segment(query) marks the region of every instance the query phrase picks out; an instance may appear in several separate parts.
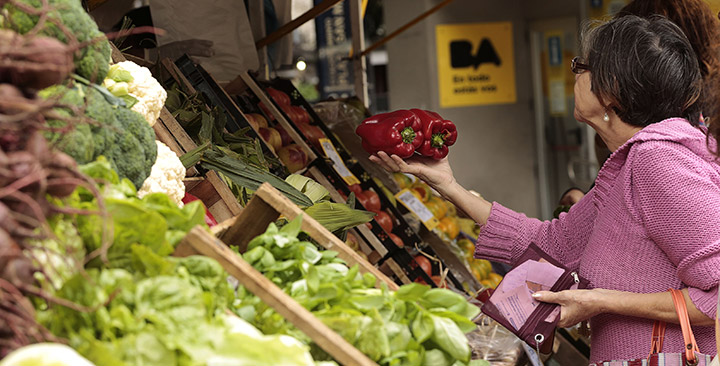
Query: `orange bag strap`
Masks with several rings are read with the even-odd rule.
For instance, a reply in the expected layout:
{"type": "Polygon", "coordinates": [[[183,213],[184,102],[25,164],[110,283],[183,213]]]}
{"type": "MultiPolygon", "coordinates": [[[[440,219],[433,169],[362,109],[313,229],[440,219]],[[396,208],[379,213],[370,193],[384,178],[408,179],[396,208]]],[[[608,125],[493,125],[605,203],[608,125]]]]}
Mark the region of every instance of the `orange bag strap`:
{"type": "Polygon", "coordinates": [[[651,347],[650,354],[658,353],[662,352],[665,331],[666,329],[666,323],[662,321],[655,320],[653,328],[652,335],[651,347]]]}
{"type": "MultiPolygon", "coordinates": [[[[680,325],[683,336],[683,341],[686,357],[686,364],[693,365],[698,362],[695,352],[699,353],[699,349],[692,331],[687,310],[687,306],[682,291],[674,289],[669,289],[671,294],[679,320],[680,325]]],[[[653,328],[650,355],[661,352],[663,347],[664,336],[666,328],[666,323],[662,321],[655,321],[653,328]]]]}
{"type": "Polygon", "coordinates": [[[687,310],[687,306],[683,294],[680,290],[670,289],[670,291],[673,297],[673,301],[678,315],[683,336],[686,355],[686,360],[689,364],[693,364],[697,362],[695,352],[699,353],[699,349],[692,331],[687,310]]]}

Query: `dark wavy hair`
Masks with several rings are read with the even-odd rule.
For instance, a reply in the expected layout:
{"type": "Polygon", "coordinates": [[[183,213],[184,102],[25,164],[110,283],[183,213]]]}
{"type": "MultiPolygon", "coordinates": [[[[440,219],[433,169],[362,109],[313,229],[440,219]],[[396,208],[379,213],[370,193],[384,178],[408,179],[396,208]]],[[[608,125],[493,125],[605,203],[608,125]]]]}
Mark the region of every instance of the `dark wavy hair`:
{"type": "MultiPolygon", "coordinates": [[[[628,15],[634,15],[642,17],[648,17],[654,15],[663,15],[680,27],[688,39],[697,57],[703,81],[703,90],[700,98],[701,110],[706,122],[720,121],[720,22],[715,14],[711,10],[706,1],[702,0],[634,0],[621,9],[615,17],[620,17],[628,15]]],[[[716,136],[720,135],[720,123],[713,126],[716,136]]]]}
{"type": "Polygon", "coordinates": [[[641,127],[672,117],[684,117],[697,126],[702,106],[698,102],[702,90],[702,80],[698,62],[692,47],[680,28],[665,17],[653,16],[646,18],[630,15],[614,19],[595,28],[587,28],[583,35],[583,54],[591,69],[592,90],[604,105],[611,108],[626,123],[641,127]]]}

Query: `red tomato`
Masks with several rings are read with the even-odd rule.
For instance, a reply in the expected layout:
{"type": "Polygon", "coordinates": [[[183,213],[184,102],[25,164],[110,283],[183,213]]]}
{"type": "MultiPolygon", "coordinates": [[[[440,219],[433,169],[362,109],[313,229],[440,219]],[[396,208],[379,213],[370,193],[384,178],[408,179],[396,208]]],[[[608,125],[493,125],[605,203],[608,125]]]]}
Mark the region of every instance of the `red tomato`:
{"type": "Polygon", "coordinates": [[[404,247],[404,243],[401,238],[396,235],[392,233],[388,233],[389,237],[392,239],[396,246],[400,247],[398,248],[402,248],[404,247]]]}
{"type": "Polygon", "coordinates": [[[378,194],[371,190],[367,190],[362,193],[367,197],[368,201],[368,206],[366,206],[366,209],[373,212],[378,213],[381,209],[381,203],[378,194]]]}
{"type": "Polygon", "coordinates": [[[416,263],[416,266],[420,266],[420,268],[430,276],[432,275],[432,265],[429,259],[424,256],[424,255],[420,254],[415,256],[414,259],[416,263]]]}
{"type": "Polygon", "coordinates": [[[306,139],[310,142],[317,148],[322,151],[322,148],[320,144],[319,139],[326,138],[325,134],[319,127],[314,125],[310,125],[306,123],[297,123],[296,125],[300,130],[306,139]]]}
{"type": "Polygon", "coordinates": [[[368,210],[368,198],[363,191],[362,193],[356,194],[356,201],[360,203],[364,209],[368,210]]]}
{"type": "Polygon", "coordinates": [[[354,192],[357,195],[363,192],[362,187],[358,184],[353,184],[349,186],[350,191],[354,192]]]}
{"type": "Polygon", "coordinates": [[[293,109],[298,119],[297,123],[304,123],[309,124],[310,122],[310,116],[309,114],[303,107],[299,106],[292,106],[291,108],[293,109]]]}
{"type": "Polygon", "coordinates": [[[290,97],[285,93],[279,90],[270,87],[268,88],[267,89],[267,94],[269,94],[276,103],[281,106],[289,106],[290,104],[290,97]]]}
{"type": "Polygon", "coordinates": [[[390,217],[387,213],[383,211],[379,211],[375,217],[375,219],[378,223],[385,231],[389,233],[392,231],[393,225],[392,219],[390,217]]]}

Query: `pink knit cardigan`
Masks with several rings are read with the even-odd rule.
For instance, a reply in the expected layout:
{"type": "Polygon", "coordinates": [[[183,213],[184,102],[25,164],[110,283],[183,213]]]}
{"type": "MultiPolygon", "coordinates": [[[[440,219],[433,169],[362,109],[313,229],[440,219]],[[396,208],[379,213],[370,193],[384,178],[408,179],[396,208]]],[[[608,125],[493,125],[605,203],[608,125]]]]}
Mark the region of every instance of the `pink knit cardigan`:
{"type": "MultiPolygon", "coordinates": [[[[691,300],[704,313],[714,319],[717,299],[717,286],[720,281],[720,167],[708,149],[704,133],[683,119],[673,118],[649,125],[637,133],[611,156],[599,172],[594,188],[567,213],[552,221],[538,221],[494,203],[488,220],[477,241],[475,257],[513,264],[532,241],[550,255],[569,266],[579,269],[581,275],[590,281],[590,288],[601,288],[643,293],[659,292],[688,287],[691,300]]],[[[601,313],[590,320],[592,334],[591,362],[643,358],[649,354],[652,320],[601,313]]],[[[701,352],[712,355],[716,353],[713,327],[694,326],[693,330],[701,352]]],[[[668,324],[663,352],[683,352],[680,326],[668,324]]]]}

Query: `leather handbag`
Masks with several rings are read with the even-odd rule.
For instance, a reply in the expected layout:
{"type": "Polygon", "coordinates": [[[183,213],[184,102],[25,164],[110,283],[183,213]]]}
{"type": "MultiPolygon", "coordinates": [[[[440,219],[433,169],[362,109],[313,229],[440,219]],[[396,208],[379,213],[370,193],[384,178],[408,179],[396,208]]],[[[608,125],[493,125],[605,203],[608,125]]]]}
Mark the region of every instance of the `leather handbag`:
{"type": "MultiPolygon", "coordinates": [[[[545,253],[535,244],[531,243],[527,250],[523,253],[513,268],[505,276],[494,292],[481,308],[482,312],[499,323],[535,349],[542,353],[551,353],[555,331],[559,317],[559,311],[560,305],[556,304],[538,302],[534,299],[534,309],[524,322],[520,325],[508,318],[507,313],[502,311],[499,299],[504,286],[503,282],[510,282],[510,276],[518,272],[525,262],[530,261],[548,263],[562,270],[560,274],[548,290],[555,292],[570,289],[585,289],[589,282],[579,276],[575,270],[566,267],[545,253]]],[[[527,301],[520,300],[524,306],[527,301]]]]}

